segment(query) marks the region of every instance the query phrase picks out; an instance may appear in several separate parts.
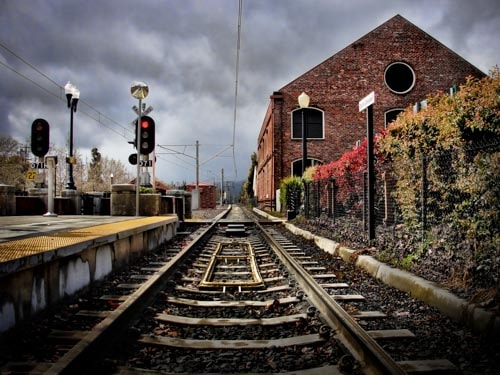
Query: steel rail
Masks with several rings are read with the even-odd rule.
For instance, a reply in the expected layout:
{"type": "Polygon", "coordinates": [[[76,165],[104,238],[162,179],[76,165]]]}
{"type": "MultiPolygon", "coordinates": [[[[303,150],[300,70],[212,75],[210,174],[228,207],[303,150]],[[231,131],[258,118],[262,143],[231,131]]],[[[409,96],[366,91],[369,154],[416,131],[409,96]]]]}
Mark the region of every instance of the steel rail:
{"type": "Polygon", "coordinates": [[[190,244],[171,259],[144,283],[117,308],[91,330],[56,362],[49,367],[44,373],[52,375],[61,374],[72,374],[85,367],[85,361],[90,359],[91,354],[97,352],[114,339],[113,335],[121,330],[126,328],[130,318],[136,315],[143,308],[149,304],[153,299],[164,287],[166,283],[176,271],[178,264],[190,254],[192,249],[201,241],[209,235],[220,220],[228,214],[231,209],[230,205],[227,210],[214,219],[210,225],[190,244]]]}
{"type": "Polygon", "coordinates": [[[363,366],[363,372],[367,374],[380,375],[395,374],[406,374],[402,367],[371,337],[367,333],[311,276],[273,237],[261,224],[256,221],[256,225],[282,262],[286,266],[293,277],[300,283],[311,302],[320,310],[325,321],[336,331],[337,335],[342,342],[348,349],[356,360],[363,366]]]}
{"type": "Polygon", "coordinates": [[[255,255],[252,246],[247,241],[234,241],[232,242],[220,242],[212,255],[206,270],[198,286],[201,290],[203,288],[226,287],[236,287],[248,289],[255,288],[263,288],[265,285],[258,268],[255,255]],[[228,260],[235,261],[242,261],[242,263],[248,264],[248,266],[251,270],[251,280],[218,280],[215,276],[215,270],[219,262],[228,260]],[[243,253],[239,255],[224,255],[223,251],[227,248],[239,250],[243,253]]]}

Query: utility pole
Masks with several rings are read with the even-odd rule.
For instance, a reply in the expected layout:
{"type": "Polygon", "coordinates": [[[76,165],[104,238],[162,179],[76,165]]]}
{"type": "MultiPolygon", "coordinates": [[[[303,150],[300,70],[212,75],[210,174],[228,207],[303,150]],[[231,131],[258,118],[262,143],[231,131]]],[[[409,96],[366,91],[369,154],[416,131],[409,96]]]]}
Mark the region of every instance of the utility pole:
{"type": "Polygon", "coordinates": [[[224,196],[224,170],[222,167],[221,180],[221,206],[223,206],[224,196]]]}
{"type": "Polygon", "coordinates": [[[199,182],[199,142],[197,139],[196,144],[196,184],[197,204],[197,208],[200,208],[201,206],[200,201],[199,182]]]}

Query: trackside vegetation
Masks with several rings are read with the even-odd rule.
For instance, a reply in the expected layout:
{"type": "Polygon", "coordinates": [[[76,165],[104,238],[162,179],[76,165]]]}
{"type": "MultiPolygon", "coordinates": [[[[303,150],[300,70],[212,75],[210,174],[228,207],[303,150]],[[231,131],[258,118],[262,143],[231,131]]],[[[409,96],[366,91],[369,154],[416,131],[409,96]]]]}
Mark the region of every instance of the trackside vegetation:
{"type": "Polygon", "coordinates": [[[489,274],[498,287],[500,260],[500,227],[499,223],[500,193],[500,71],[497,66],[487,78],[479,79],[468,78],[455,94],[440,93],[427,97],[427,107],[415,113],[410,107],[389,126],[385,135],[378,140],[378,149],[390,166],[396,182],[393,194],[398,203],[405,226],[409,229],[425,229],[424,247],[421,251],[441,251],[452,257],[457,256],[461,258],[462,269],[454,270],[456,275],[460,274],[465,285],[478,271],[489,274]],[[422,223],[422,202],[429,208],[422,223]]]}
{"type": "Polygon", "coordinates": [[[366,182],[366,139],[337,160],[308,170],[308,179],[304,181],[296,177],[283,179],[281,189],[282,203],[286,202],[286,197],[292,186],[302,189],[308,187],[312,204],[309,218],[300,217],[295,220],[297,224],[332,238],[338,242],[358,247],[375,246],[378,257],[402,268],[427,270],[432,268],[437,280],[444,281],[459,288],[492,288],[498,290],[500,279],[500,140],[500,69],[496,67],[483,79],[470,78],[453,93],[443,92],[430,94],[417,112],[411,105],[399,117],[375,136],[375,205],[377,229],[375,242],[367,243],[364,231],[366,208],[366,199],[363,186],[366,182]]]}

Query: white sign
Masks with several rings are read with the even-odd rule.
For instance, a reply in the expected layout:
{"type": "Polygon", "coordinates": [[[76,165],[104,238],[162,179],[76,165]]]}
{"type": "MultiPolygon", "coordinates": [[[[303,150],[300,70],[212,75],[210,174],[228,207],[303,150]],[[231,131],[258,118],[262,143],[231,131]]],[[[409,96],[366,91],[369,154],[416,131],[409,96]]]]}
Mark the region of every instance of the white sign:
{"type": "Polygon", "coordinates": [[[34,162],[32,163],[31,164],[31,168],[36,169],[45,169],[46,167],[44,162],[34,162]]]}
{"type": "MultiPolygon", "coordinates": [[[[149,114],[149,113],[153,111],[153,107],[151,106],[150,106],[147,108],[145,108],[145,103],[143,103],[143,107],[142,109],[141,116],[145,116],[149,114]]],[[[139,114],[139,109],[135,104],[133,107],[132,105],[132,109],[138,116],[139,114]]],[[[134,125],[135,123],[135,119],[133,123],[134,125]]]]}
{"type": "Polygon", "coordinates": [[[151,160],[140,160],[140,166],[143,167],[152,167],[153,163],[153,161],[151,160]]]}
{"type": "Polygon", "coordinates": [[[367,108],[369,106],[375,103],[375,94],[373,91],[365,97],[359,101],[359,110],[360,112],[367,108]]]}

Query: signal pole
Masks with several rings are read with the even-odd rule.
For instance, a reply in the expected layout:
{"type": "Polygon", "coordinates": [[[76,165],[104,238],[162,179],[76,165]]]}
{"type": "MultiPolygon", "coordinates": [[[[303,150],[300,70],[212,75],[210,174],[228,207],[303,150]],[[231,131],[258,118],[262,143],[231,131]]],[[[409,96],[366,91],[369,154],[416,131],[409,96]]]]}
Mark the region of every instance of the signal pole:
{"type": "Polygon", "coordinates": [[[146,98],[149,92],[149,88],[146,83],[140,82],[133,82],[131,89],[131,95],[135,98],[139,100],[138,116],[137,123],[136,133],[137,153],[137,163],[136,186],[136,215],[134,216],[139,216],[139,206],[140,194],[139,190],[140,168],[140,144],[139,146],[140,138],[141,113],[142,107],[142,99],[146,98]]]}

